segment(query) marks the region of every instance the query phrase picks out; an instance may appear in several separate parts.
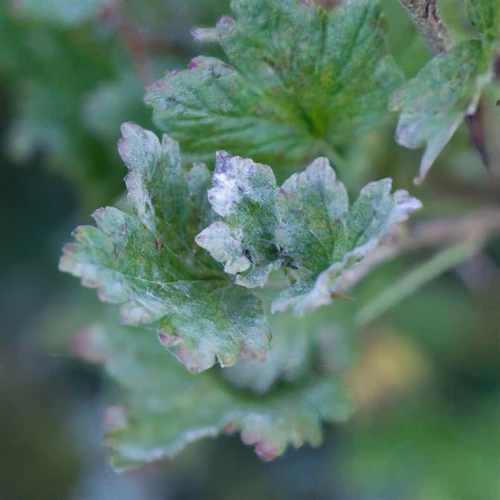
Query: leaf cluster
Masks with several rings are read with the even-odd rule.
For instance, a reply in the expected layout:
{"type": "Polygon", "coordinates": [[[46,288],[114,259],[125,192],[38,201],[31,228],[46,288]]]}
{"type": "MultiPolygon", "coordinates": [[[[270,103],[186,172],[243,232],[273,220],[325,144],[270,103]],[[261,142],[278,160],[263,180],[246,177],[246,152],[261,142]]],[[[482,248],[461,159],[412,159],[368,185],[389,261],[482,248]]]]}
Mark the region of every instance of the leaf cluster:
{"type": "Polygon", "coordinates": [[[167,133],[159,140],[155,134],[131,122],[123,124],[119,152],[127,168],[127,196],[120,206],[98,209],[93,215],[97,225],[76,228],[74,243],[66,245],[59,268],[81,278],[84,285],[97,289],[101,300],[119,304],[123,323],[147,328],[99,331],[88,345],[97,350],[110,373],[127,392],[128,404],[111,441],[125,464],[173,454],[195,438],[240,430],[244,442],[255,445],[258,455],[267,460],[282,454],[287,445],[320,444],[322,421],[340,421],[349,414],[337,373],[346,366],[325,345],[345,346],[345,326],[315,310],[345,296],[345,276],[379,246],[389,244],[395,227],[423,205],[405,190],[392,191],[391,178],[368,183],[352,204],[329,159],[344,141],[384,123],[390,109],[401,112],[395,139],[409,148],[428,144],[419,170],[422,178],[465,116],[475,111],[482,90],[491,79],[491,65],[498,35],[498,9],[494,2],[467,2],[468,17],[481,36],[461,43],[430,61],[413,80],[407,82],[386,51],[384,19],[376,1],[354,0],[331,9],[310,0],[236,0],[232,5],[234,19],[223,17],[214,28],[194,30],[196,40],[220,44],[227,61],[201,56],[193,59],[187,70],[171,72],[149,88],[144,101],[153,108],[155,123],[167,133]],[[308,167],[278,184],[272,167],[301,165],[311,161],[308,167]],[[159,344],[151,341],[148,329],[187,369],[167,358],[159,344]],[[317,319],[307,328],[295,318],[314,311],[317,319]],[[214,173],[197,161],[210,159],[216,154],[214,173]],[[218,362],[223,371],[206,371],[218,362]]]}

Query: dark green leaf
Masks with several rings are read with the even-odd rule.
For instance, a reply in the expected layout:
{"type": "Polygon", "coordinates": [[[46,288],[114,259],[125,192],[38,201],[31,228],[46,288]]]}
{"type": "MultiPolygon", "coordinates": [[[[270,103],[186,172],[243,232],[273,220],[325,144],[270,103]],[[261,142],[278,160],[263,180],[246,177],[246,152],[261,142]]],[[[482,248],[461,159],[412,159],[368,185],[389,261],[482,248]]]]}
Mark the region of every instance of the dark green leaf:
{"type": "Polygon", "coordinates": [[[403,81],[401,73],[386,54],[384,21],[378,3],[372,0],[356,0],[327,11],[313,3],[296,0],[236,0],[232,5],[236,20],[223,16],[215,28],[194,30],[194,36],[200,41],[217,41],[227,56],[228,64],[215,58],[199,57],[191,62],[188,70],[172,72],[149,88],[145,100],[153,109],[156,123],[180,142],[189,159],[210,158],[214,151],[224,149],[234,154],[248,155],[257,160],[281,164],[299,161],[321,151],[325,152],[353,135],[377,127],[386,119],[388,97],[403,81]]]}

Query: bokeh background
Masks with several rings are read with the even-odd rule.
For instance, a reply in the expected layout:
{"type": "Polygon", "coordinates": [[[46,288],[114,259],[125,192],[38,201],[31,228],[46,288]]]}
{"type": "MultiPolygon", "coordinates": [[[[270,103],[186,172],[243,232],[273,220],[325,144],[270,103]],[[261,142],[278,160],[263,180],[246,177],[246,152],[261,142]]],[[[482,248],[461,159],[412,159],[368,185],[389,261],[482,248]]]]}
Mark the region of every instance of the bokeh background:
{"type": "MultiPolygon", "coordinates": [[[[364,305],[385,293],[384,305],[352,338],[357,357],[345,377],[358,410],[348,425],[326,427],[323,447],[291,450],[273,463],[264,464],[236,437],[223,437],[195,442],[177,457],[117,475],[108,464],[109,453],[103,445],[103,408],[113,397],[113,387],[100,368],[71,356],[71,343],[77,333],[108,313],[95,294],[56,269],[61,249],[75,226],[90,222],[89,214],[96,208],[115,203],[123,191],[125,170],[116,150],[120,123],[131,120],[151,129],[150,113],[142,104],[143,87],[169,70],[183,68],[198,53],[220,55],[216,47],[199,47],[190,36],[192,26],[212,26],[221,15],[229,13],[229,0],[4,0],[0,4],[0,310],[0,500],[154,499],[500,500],[500,238],[493,230],[482,249],[456,266],[444,266],[405,294],[399,294],[401,277],[426,265],[437,249],[416,252],[379,267],[356,290],[356,298],[364,305]]],[[[461,127],[421,187],[412,186],[421,152],[400,149],[392,140],[396,116],[381,129],[357,139],[341,152],[353,168],[338,175],[353,193],[370,180],[392,175],[397,187],[408,189],[423,200],[425,208],[419,218],[464,217],[475,211],[500,211],[500,107],[500,85],[493,85],[482,100],[485,134],[491,161],[489,176],[471,142],[466,125],[461,127]]],[[[384,0],[391,52],[409,77],[414,76],[430,56],[396,0],[384,0]]],[[[470,36],[460,0],[441,0],[440,5],[456,40],[470,36]]]]}

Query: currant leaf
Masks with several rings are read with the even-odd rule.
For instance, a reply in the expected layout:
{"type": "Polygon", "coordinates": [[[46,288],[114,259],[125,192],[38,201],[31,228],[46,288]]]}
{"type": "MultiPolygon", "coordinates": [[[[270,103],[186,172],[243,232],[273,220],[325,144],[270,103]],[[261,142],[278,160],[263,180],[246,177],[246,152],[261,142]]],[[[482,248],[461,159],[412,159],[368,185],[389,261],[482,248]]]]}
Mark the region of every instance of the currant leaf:
{"type": "Polygon", "coordinates": [[[421,182],[436,159],[451,138],[466,115],[474,113],[482,90],[491,79],[490,65],[491,61],[491,50],[490,45],[480,40],[468,40],[458,45],[447,52],[434,58],[419,72],[417,76],[393,94],[390,105],[391,110],[401,112],[396,133],[396,140],[399,144],[409,148],[416,148],[426,145],[426,149],[421,161],[419,175],[415,180],[416,184],[421,182]]]}
{"type": "Polygon", "coordinates": [[[188,70],[171,72],[150,87],[145,97],[146,104],[152,107],[156,124],[180,142],[189,160],[210,159],[215,151],[224,149],[232,154],[249,155],[257,161],[270,162],[274,165],[291,164],[321,153],[326,155],[332,146],[343,143],[352,136],[379,126],[388,117],[387,104],[390,95],[403,82],[403,76],[386,52],[384,20],[378,2],[371,0],[354,0],[328,10],[317,3],[298,0],[237,0],[232,3],[235,19],[222,17],[215,28],[194,30],[194,37],[200,41],[217,42],[225,52],[228,62],[209,57],[198,57],[192,60],[188,70]]]}
{"type": "Polygon", "coordinates": [[[165,344],[170,346],[178,358],[193,372],[199,372],[212,366],[217,359],[222,366],[232,365],[240,352],[263,359],[266,354],[269,337],[269,328],[260,300],[243,289],[231,283],[215,261],[194,245],[194,237],[211,218],[212,210],[207,210],[206,189],[210,176],[203,165],[195,165],[187,174],[182,169],[178,144],[167,136],[160,142],[154,134],[131,123],[122,126],[123,137],[119,143],[119,151],[130,172],[126,178],[128,194],[126,212],[113,207],[99,209],[93,215],[98,227],[82,226],[73,232],[77,241],[66,246],[59,268],[81,278],[83,285],[99,289],[100,300],[120,304],[122,320],[125,324],[151,324],[162,334],[165,344]]]}
{"type": "Polygon", "coordinates": [[[116,453],[113,459],[115,467],[122,468],[175,455],[192,442],[201,438],[239,431],[244,442],[255,447],[256,453],[267,462],[282,454],[288,445],[299,447],[306,443],[317,446],[322,442],[321,422],[341,422],[349,416],[351,408],[339,376],[331,372],[307,376],[294,384],[289,384],[266,395],[253,396],[237,390],[211,371],[194,376],[181,367],[175,360],[166,358],[160,344],[150,341],[146,332],[136,328],[98,325],[86,330],[83,355],[95,360],[97,353],[110,375],[127,394],[126,404],[117,408],[113,407],[108,414],[110,429],[106,440],[116,453]]]}
{"type": "Polygon", "coordinates": [[[394,225],[407,219],[410,214],[421,207],[421,202],[402,190],[391,193],[392,182],[390,178],[370,183],[363,188],[356,202],[350,208],[346,191],[326,158],[318,158],[303,172],[292,176],[279,188],[270,167],[252,161],[219,152],[213,179],[213,187],[208,194],[214,209],[221,217],[196,237],[197,243],[223,264],[226,272],[236,275],[236,283],[249,288],[265,286],[271,271],[280,268],[286,270],[293,269],[293,283],[273,301],[273,312],[294,307],[297,315],[331,302],[344,271],[360,262],[391,230],[394,225]]]}

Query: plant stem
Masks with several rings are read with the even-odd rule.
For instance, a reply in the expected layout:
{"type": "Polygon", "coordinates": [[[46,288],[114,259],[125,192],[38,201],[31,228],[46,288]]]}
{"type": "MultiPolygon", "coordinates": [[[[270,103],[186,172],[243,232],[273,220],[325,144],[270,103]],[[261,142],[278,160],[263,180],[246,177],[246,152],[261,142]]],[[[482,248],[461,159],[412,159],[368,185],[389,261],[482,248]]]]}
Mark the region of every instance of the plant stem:
{"type": "Polygon", "coordinates": [[[473,241],[485,242],[494,234],[500,233],[500,210],[493,208],[483,210],[471,213],[464,217],[459,218],[453,217],[437,219],[417,223],[410,227],[409,233],[398,237],[389,245],[382,245],[367,256],[363,261],[344,272],[341,280],[336,287],[336,291],[345,292],[357,284],[376,267],[383,263],[419,249],[439,247],[462,244],[466,241],[473,241]]]}
{"type": "Polygon", "coordinates": [[[406,11],[417,28],[425,40],[431,52],[435,55],[445,52],[451,48],[452,44],[451,38],[437,7],[437,0],[399,0],[401,4],[406,11]]]}
{"type": "Polygon", "coordinates": [[[411,271],[371,302],[361,309],[356,319],[357,327],[363,327],[377,319],[393,307],[401,302],[422,287],[446,271],[454,267],[463,261],[473,256],[479,249],[482,243],[482,240],[472,240],[447,248],[422,265],[411,271]]]}

